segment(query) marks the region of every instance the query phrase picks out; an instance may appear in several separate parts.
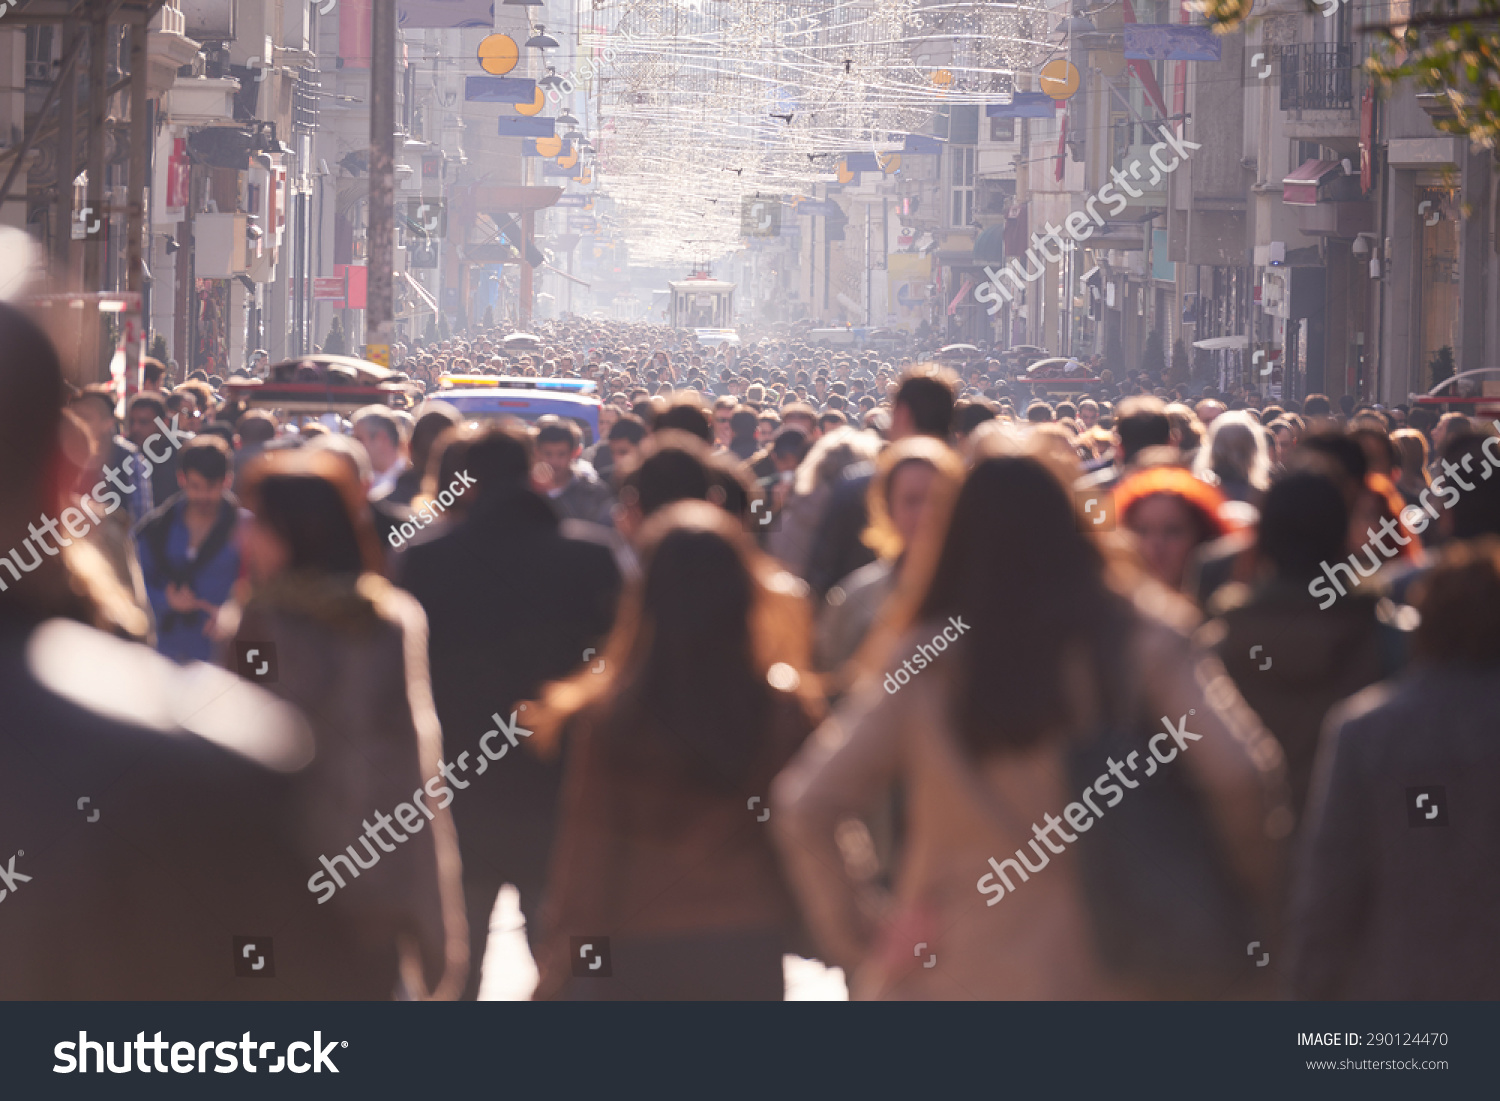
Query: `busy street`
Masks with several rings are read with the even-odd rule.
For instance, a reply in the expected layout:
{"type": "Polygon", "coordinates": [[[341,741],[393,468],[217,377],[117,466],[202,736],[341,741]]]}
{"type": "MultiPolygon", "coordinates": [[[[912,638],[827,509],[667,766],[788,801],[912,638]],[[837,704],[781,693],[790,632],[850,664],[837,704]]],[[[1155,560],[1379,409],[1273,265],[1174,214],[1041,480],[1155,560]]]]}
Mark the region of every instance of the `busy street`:
{"type": "MultiPolygon", "coordinates": [[[[1302,1011],[1375,1002],[1400,1010],[1500,1001],[1500,446],[1494,4],[1249,3],[725,0],[17,0],[0,11],[0,110],[0,731],[0,1004],[382,1004],[596,1002],[1192,1003],[1210,1029],[1253,1002],[1285,1050],[1262,1068],[1317,1096],[1323,1046],[1401,1047],[1336,1064],[1424,1096],[1475,1096],[1445,1076],[1473,1053],[1456,1016],[1390,1034],[1302,1011]]],[[[65,1027],[48,1075],[171,1070],[179,1074],[418,1069],[411,1052],[307,1041],[191,1043],[192,1017],[163,1017],[183,1041],[99,1040],[65,1027]]],[[[590,1017],[503,1017],[521,1031],[590,1017]]]]}

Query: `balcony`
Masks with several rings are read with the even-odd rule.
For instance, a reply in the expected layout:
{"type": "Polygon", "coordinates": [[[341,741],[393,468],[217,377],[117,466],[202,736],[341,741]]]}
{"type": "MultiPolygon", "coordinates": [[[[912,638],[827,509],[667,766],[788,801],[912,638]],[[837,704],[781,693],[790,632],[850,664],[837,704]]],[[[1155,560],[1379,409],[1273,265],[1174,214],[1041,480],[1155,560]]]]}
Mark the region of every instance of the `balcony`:
{"type": "Polygon", "coordinates": [[[1356,103],[1362,77],[1357,75],[1354,63],[1354,46],[1346,43],[1303,43],[1281,47],[1280,108],[1288,113],[1285,125],[1286,136],[1295,140],[1316,141],[1345,152],[1351,151],[1358,143],[1359,119],[1356,103]]]}
{"type": "Polygon", "coordinates": [[[1282,110],[1350,110],[1353,105],[1353,47],[1347,44],[1319,44],[1305,43],[1282,47],[1281,89],[1280,106],[1282,110]]]}

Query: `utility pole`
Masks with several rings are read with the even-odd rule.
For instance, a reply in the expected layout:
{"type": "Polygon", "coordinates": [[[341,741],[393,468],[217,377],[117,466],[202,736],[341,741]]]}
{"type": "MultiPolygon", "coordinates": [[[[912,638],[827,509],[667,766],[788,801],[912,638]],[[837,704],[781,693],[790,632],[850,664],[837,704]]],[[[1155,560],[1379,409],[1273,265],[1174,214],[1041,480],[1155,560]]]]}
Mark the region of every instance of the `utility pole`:
{"type": "Polygon", "coordinates": [[[130,147],[128,169],[126,225],[126,276],[129,299],[122,320],[125,327],[125,375],[127,391],[140,388],[142,381],[139,374],[143,353],[145,318],[143,303],[145,266],[143,253],[145,225],[144,206],[150,133],[148,123],[147,90],[147,26],[143,16],[138,15],[129,28],[130,102],[130,147]]]}
{"type": "Polygon", "coordinates": [[[873,323],[873,269],[872,226],[873,205],[866,202],[865,206],[866,214],[865,257],[866,271],[865,304],[866,313],[865,324],[869,328],[873,323]]]}
{"type": "MultiPolygon", "coordinates": [[[[105,205],[105,152],[107,103],[106,88],[106,56],[108,32],[108,15],[102,9],[89,27],[89,95],[87,119],[87,196],[80,217],[84,231],[83,243],[84,265],[82,291],[95,295],[102,290],[106,242],[109,220],[105,205]]],[[[96,298],[85,306],[85,324],[80,378],[97,381],[101,364],[102,318],[96,298]]]]}
{"type": "MultiPolygon", "coordinates": [[[[71,257],[71,236],[73,217],[73,182],[77,174],[75,155],[77,71],[65,65],[58,76],[59,84],[56,149],[56,195],[52,237],[54,265],[62,289],[68,288],[72,280],[71,257]]],[[[82,47],[83,26],[77,21],[69,21],[64,28],[64,56],[75,56],[82,47]]]]}
{"type": "Polygon", "coordinates": [[[369,188],[367,231],[368,255],[368,282],[365,357],[381,366],[390,366],[390,346],[393,335],[394,187],[396,22],[395,0],[372,0],[369,188]]]}

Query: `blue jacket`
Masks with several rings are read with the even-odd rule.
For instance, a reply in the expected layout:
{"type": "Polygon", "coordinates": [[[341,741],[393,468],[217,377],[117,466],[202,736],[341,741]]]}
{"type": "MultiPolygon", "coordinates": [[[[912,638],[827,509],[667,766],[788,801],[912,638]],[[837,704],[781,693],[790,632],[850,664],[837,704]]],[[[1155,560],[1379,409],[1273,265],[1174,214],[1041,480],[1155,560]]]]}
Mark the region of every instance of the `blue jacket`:
{"type": "Polygon", "coordinates": [[[208,553],[203,560],[189,559],[187,529],[184,517],[187,500],[179,493],[157,508],[137,527],[134,536],[147,593],[157,627],[157,650],[178,661],[211,660],[214,647],[204,632],[208,616],[203,612],[177,613],[168,602],[166,592],[169,583],[189,585],[200,599],[217,606],[225,603],[240,572],[240,551],[235,535],[239,514],[233,499],[225,496],[215,526],[198,550],[208,553]]]}

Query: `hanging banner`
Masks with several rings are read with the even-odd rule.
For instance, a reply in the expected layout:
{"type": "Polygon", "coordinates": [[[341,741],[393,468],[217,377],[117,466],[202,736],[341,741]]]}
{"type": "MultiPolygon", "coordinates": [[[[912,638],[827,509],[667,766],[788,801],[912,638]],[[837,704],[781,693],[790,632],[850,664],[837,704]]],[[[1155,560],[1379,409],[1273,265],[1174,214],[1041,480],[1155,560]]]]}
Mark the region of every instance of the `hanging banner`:
{"type": "Polygon", "coordinates": [[[1124,26],[1124,57],[1129,60],[1220,61],[1222,57],[1222,38],[1208,26],[1186,26],[1179,24],[1134,24],[1124,26]]]}
{"type": "Polygon", "coordinates": [[[493,29],[495,25],[493,0],[397,0],[397,23],[401,29],[432,28],[472,28],[493,29]]]}
{"type": "Polygon", "coordinates": [[[465,78],[465,101],[470,102],[529,104],[535,100],[537,89],[535,79],[479,75],[470,75],[465,78]]]}
{"type": "Polygon", "coordinates": [[[551,137],[555,135],[555,119],[551,117],[510,116],[497,119],[498,132],[499,136],[536,137],[551,137]]]}
{"type": "Polygon", "coordinates": [[[1057,101],[1043,92],[1019,92],[1014,94],[1010,103],[987,105],[985,109],[986,118],[1055,118],[1057,114],[1057,101]]]}

